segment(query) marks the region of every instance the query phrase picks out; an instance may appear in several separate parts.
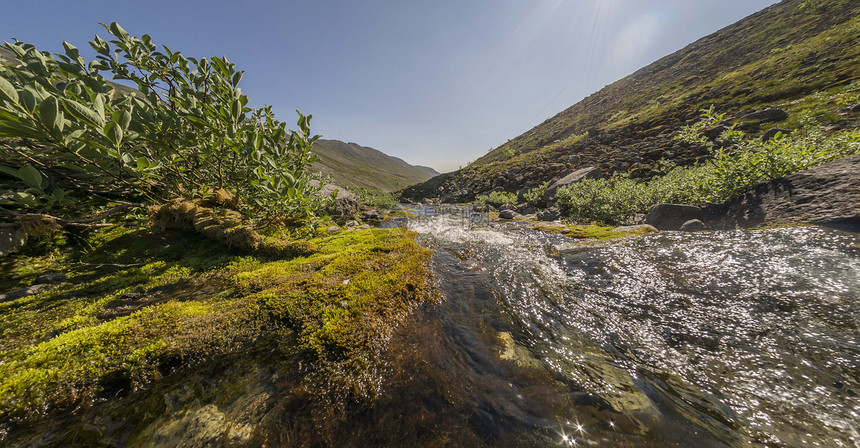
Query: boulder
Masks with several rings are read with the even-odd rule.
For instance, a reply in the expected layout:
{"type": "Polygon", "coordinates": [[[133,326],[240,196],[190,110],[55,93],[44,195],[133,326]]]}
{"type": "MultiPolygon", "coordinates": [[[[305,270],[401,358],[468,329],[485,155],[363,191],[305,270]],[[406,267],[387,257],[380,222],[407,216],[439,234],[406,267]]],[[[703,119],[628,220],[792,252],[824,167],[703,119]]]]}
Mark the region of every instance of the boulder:
{"type": "Polygon", "coordinates": [[[764,142],[766,142],[773,138],[778,134],[781,134],[785,136],[789,135],[792,132],[788,129],[774,128],[769,129],[762,135],[761,140],[764,142]]]}
{"type": "Polygon", "coordinates": [[[525,203],[517,206],[516,211],[521,214],[526,215],[535,213],[536,209],[535,207],[527,203],[525,203]]]}
{"type": "Polygon", "coordinates": [[[769,108],[763,110],[750,113],[741,117],[741,120],[746,120],[762,122],[775,122],[784,121],[789,115],[784,110],[776,108],[769,108]]]}
{"type": "Polygon", "coordinates": [[[680,204],[664,204],[656,204],[650,208],[645,219],[645,224],[648,224],[660,230],[677,230],[685,223],[690,220],[697,219],[701,220],[703,216],[702,209],[695,206],[680,204]]]}
{"type": "Polygon", "coordinates": [[[706,226],[701,220],[697,219],[691,219],[680,226],[679,231],[692,232],[702,231],[706,230],[706,226]]]}
{"type": "Polygon", "coordinates": [[[554,207],[549,208],[549,209],[541,211],[536,214],[537,219],[541,221],[554,221],[560,218],[560,213],[558,209],[554,207]]]}
{"type": "Polygon", "coordinates": [[[548,202],[554,197],[557,190],[561,187],[569,185],[587,179],[597,179],[601,177],[601,171],[596,167],[585,167],[572,172],[550,185],[544,194],[543,199],[548,202]]]}
{"type": "Polygon", "coordinates": [[[757,186],[739,198],[704,208],[705,220],[710,228],[719,229],[743,228],[774,224],[807,223],[823,225],[853,231],[860,231],[860,170],[860,154],[856,154],[811,169],[798,172],[757,186]]]}
{"type": "Polygon", "coordinates": [[[499,212],[499,217],[502,219],[513,219],[518,216],[519,216],[519,213],[509,209],[504,209],[499,212]]]}
{"type": "Polygon", "coordinates": [[[19,250],[27,241],[27,234],[21,231],[16,227],[0,227],[0,257],[4,257],[19,250]]]}
{"type": "MultiPolygon", "coordinates": [[[[359,206],[358,200],[356,196],[344,188],[333,184],[328,184],[321,187],[316,195],[322,197],[329,197],[337,189],[337,194],[333,203],[326,210],[332,217],[339,218],[351,217],[358,212],[359,206]]],[[[312,185],[317,186],[320,184],[316,181],[311,181],[312,185]]]]}

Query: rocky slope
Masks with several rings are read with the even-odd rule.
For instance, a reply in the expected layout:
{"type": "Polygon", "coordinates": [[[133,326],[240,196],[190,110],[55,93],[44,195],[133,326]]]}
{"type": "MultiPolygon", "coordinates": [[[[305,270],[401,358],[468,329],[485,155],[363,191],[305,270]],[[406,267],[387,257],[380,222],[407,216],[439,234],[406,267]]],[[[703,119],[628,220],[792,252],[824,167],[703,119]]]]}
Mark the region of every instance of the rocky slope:
{"type": "Polygon", "coordinates": [[[334,183],[349,188],[372,188],[388,192],[397,190],[413,184],[425,181],[439,174],[433,168],[411,165],[401,159],[385,154],[378,150],[353,143],[347,143],[336,140],[328,140],[320,139],[314,145],[313,151],[320,159],[312,165],[312,170],[320,173],[331,178],[334,183]]]}
{"type": "Polygon", "coordinates": [[[610,85],[487,154],[462,170],[440,176],[405,190],[403,196],[409,198],[435,197],[447,202],[468,201],[478,194],[494,191],[522,192],[545,181],[556,180],[583,166],[596,166],[605,174],[617,171],[629,171],[633,177],[648,178],[654,162],[665,159],[681,164],[693,163],[709,154],[705,148],[674,140],[680,128],[697,120],[701,109],[711,106],[751,133],[764,133],[773,128],[795,129],[811,120],[827,129],[857,128],[860,121],[860,108],[853,106],[860,101],[860,47],[856,42],[860,29],[860,2],[853,0],[784,0],[704,38],[610,85]],[[750,115],[769,109],[780,109],[764,115],[750,115]]]}

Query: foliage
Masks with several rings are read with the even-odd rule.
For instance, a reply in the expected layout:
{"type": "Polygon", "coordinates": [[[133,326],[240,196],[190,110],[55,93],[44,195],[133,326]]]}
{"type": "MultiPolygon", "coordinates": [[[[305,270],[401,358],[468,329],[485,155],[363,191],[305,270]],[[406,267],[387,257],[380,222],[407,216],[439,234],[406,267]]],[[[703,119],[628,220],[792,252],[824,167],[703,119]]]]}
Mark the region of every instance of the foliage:
{"type": "MultiPolygon", "coordinates": [[[[786,136],[779,134],[766,142],[730,128],[724,132],[721,141],[733,142],[733,146],[714,148],[710,142],[711,158],[696,165],[684,167],[663,161],[656,169],[664,173],[648,182],[637,182],[625,174],[617,174],[607,179],[586,180],[558,189],[557,198],[560,209],[575,221],[586,222],[624,223],[636,213],[645,212],[651,206],[658,203],[677,203],[698,204],[722,202],[739,196],[757,184],[769,181],[843,157],[860,152],[860,130],[845,131],[827,135],[817,128],[811,127],[798,132],[796,136],[786,136]]],[[[717,115],[710,109],[703,112],[703,121],[684,128],[681,138],[693,141],[706,140],[701,135],[701,131],[722,120],[722,115],[717,115]]]]}
{"type": "Polygon", "coordinates": [[[504,205],[517,205],[517,197],[516,193],[512,193],[500,191],[495,191],[485,195],[478,195],[475,199],[475,203],[482,204],[488,204],[496,207],[500,207],[504,205]]]}
{"type": "Polygon", "coordinates": [[[306,167],[313,159],[309,149],[318,136],[310,136],[310,117],[299,114],[298,131],[288,131],[285,124],[276,120],[270,106],[254,109],[247,107],[249,100],[238,87],[243,74],[224,57],[194,59],[154,44],[149,36],[132,37],[115,22],[105,27],[114,38],[110,43],[97,36],[90,44],[99,56],[88,64],[73,45],[63,42],[65,53],[53,55],[18,41],[4,45],[23,62],[17,66],[0,65],[0,136],[11,139],[0,144],[4,173],[18,180],[2,194],[2,204],[29,211],[82,215],[95,196],[105,200],[130,199],[160,202],[174,198],[208,196],[215,189],[228,189],[243,201],[246,213],[260,220],[281,217],[307,218],[323,205],[308,182],[306,167]],[[133,81],[140,93],[124,95],[118,85],[107,82],[101,72],[110,73],[114,79],[133,81]]]}
{"type": "Polygon", "coordinates": [[[529,204],[533,206],[539,206],[543,205],[545,201],[544,201],[543,197],[551,183],[547,181],[527,191],[523,196],[524,200],[529,204]]]}
{"type": "Polygon", "coordinates": [[[398,203],[397,196],[393,193],[388,193],[377,189],[363,188],[352,191],[356,194],[361,207],[384,209],[393,209],[398,203]]]}

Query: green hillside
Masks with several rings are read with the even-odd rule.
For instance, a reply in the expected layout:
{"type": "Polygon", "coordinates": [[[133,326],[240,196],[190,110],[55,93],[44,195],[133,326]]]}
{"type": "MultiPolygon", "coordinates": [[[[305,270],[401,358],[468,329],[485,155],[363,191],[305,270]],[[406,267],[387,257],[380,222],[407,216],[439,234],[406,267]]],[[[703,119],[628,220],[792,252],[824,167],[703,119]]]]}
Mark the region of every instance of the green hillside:
{"type": "Polygon", "coordinates": [[[421,182],[440,174],[431,168],[411,165],[398,158],[387,155],[378,150],[353,143],[347,143],[336,140],[325,140],[321,139],[314,143],[313,152],[317,154],[319,160],[312,165],[313,170],[331,178],[335,184],[350,188],[371,188],[389,192],[401,189],[407,186],[421,182]]]}
{"type": "Polygon", "coordinates": [[[560,176],[581,166],[597,166],[606,174],[617,171],[630,171],[633,177],[649,177],[653,163],[664,158],[683,165],[695,162],[708,153],[701,148],[673,140],[680,128],[697,120],[700,110],[712,105],[730,119],[737,119],[750,112],[772,107],[781,108],[790,115],[787,120],[776,124],[742,123],[749,133],[765,132],[770,126],[793,130],[811,119],[826,128],[843,129],[857,126],[858,116],[846,108],[859,102],[860,78],[860,3],[855,0],[785,0],[699,40],[610,85],[485,155],[464,169],[407,190],[405,196],[435,196],[447,201],[462,201],[491,190],[521,191],[560,176]]]}

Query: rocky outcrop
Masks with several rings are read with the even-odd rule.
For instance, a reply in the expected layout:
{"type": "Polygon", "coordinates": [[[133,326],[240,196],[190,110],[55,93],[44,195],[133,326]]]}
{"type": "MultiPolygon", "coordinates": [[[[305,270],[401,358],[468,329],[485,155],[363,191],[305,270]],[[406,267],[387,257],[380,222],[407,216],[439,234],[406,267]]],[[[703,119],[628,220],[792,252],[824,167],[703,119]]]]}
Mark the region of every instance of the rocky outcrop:
{"type": "Polygon", "coordinates": [[[799,172],[773,181],[759,185],[741,197],[722,204],[705,207],[705,220],[710,228],[723,229],[743,228],[774,224],[803,223],[812,223],[856,231],[860,230],[860,160],[860,153],[811,169],[799,172]]]}
{"type": "Polygon", "coordinates": [[[696,206],[680,204],[656,204],[650,208],[645,218],[645,223],[654,227],[659,230],[679,230],[681,226],[691,220],[701,220],[703,216],[702,209],[696,206]]]}
{"type": "MultiPolygon", "coordinates": [[[[330,197],[336,190],[337,193],[333,202],[327,209],[326,212],[336,219],[343,219],[350,218],[358,212],[359,206],[358,199],[355,195],[344,188],[333,184],[328,184],[323,186],[317,191],[316,195],[320,197],[330,197]]],[[[315,180],[310,183],[315,187],[319,185],[315,180]]]]}

